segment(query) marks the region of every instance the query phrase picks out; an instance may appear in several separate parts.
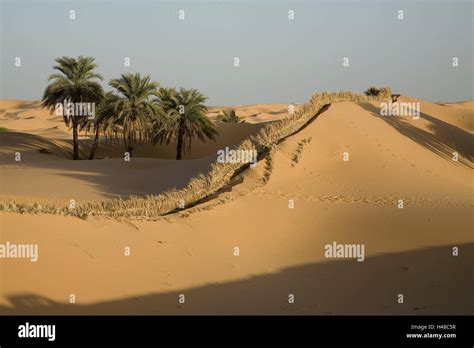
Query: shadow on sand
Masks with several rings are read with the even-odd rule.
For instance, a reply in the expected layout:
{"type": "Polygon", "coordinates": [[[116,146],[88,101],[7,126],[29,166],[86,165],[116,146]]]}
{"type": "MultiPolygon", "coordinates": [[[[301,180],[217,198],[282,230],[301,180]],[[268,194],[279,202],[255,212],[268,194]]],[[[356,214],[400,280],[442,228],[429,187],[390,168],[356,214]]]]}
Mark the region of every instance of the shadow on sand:
{"type": "Polygon", "coordinates": [[[429,128],[431,132],[418,128],[402,117],[384,117],[380,116],[379,108],[369,103],[364,103],[360,106],[368,111],[373,115],[381,119],[391,126],[401,134],[407,137],[441,157],[448,160],[452,163],[472,168],[473,155],[474,151],[473,140],[473,136],[468,132],[464,130],[425,113],[420,112],[420,118],[429,122],[429,128]],[[458,163],[452,160],[455,150],[459,155],[458,163]]]}
{"type": "MultiPolygon", "coordinates": [[[[284,269],[278,272],[255,276],[247,279],[223,283],[216,283],[177,291],[157,293],[89,304],[74,304],[60,303],[41,296],[29,294],[8,297],[11,306],[0,306],[0,315],[34,314],[211,314],[414,314],[474,314],[474,243],[454,245],[459,247],[459,256],[452,256],[453,245],[426,248],[410,251],[378,255],[366,258],[364,262],[358,262],[353,259],[310,264],[284,269]],[[178,298],[181,293],[185,295],[186,304],[178,304],[178,298]],[[288,294],[295,294],[295,304],[288,304],[288,294]],[[404,304],[397,303],[398,294],[404,294],[404,304]]],[[[127,277],[133,282],[133,274],[123,274],[127,277]]],[[[366,245],[366,251],[370,251],[370,245],[366,245]]],[[[80,302],[81,294],[76,294],[80,302]]]]}

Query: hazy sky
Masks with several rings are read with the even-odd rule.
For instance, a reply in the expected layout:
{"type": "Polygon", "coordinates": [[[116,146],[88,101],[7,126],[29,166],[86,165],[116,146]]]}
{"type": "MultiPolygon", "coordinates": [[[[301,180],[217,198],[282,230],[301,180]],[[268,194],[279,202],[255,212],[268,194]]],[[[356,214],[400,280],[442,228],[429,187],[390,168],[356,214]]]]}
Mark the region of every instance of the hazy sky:
{"type": "Polygon", "coordinates": [[[394,91],[434,101],[473,99],[473,2],[459,0],[427,1],[316,1],[247,1],[145,1],[139,0],[117,1],[42,1],[1,0],[1,75],[0,98],[41,98],[56,57],[85,55],[95,57],[106,82],[126,72],[149,74],[163,86],[196,87],[209,97],[208,104],[232,104],[305,102],[315,91],[332,90],[348,90],[361,91],[372,85],[390,85],[394,91]],[[130,57],[131,67],[124,67],[124,57],[130,57]],[[452,57],[458,57],[459,67],[452,67],[452,57]],[[180,9],[185,10],[185,20],[178,19],[180,9]],[[398,10],[404,10],[404,20],[398,20],[398,10]],[[21,67],[15,67],[15,57],[21,57],[21,67]],[[343,57],[349,57],[349,67],[343,67],[343,57]],[[288,10],[294,10],[295,19],[288,19],[288,10]],[[240,67],[234,67],[234,57],[240,58],[240,67]],[[70,20],[70,9],[75,11],[76,19],[70,20]]]}

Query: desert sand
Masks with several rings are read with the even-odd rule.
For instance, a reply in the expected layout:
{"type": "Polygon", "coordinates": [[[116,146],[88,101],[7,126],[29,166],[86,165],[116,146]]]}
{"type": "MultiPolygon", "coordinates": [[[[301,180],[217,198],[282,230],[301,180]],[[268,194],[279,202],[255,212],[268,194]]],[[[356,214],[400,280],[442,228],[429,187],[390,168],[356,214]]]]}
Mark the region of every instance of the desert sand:
{"type": "MultiPolygon", "coordinates": [[[[432,103],[403,95],[399,101],[420,101],[422,114],[418,121],[408,117],[380,118],[378,102],[362,103],[343,102],[333,104],[306,127],[277,146],[272,157],[262,158],[255,168],[246,170],[234,179],[231,186],[212,200],[156,221],[120,221],[95,217],[84,220],[73,217],[0,212],[0,242],[39,244],[39,260],[0,259],[0,314],[416,314],[474,314],[474,239],[472,211],[473,102],[449,103],[432,103]],[[334,242],[365,244],[365,261],[325,258],[324,245],[334,242]],[[453,151],[459,152],[459,161],[452,161],[453,151]],[[295,303],[288,303],[288,294],[294,294],[295,303]],[[397,303],[398,294],[404,294],[404,303],[397,303]],[[397,207],[398,199],[404,200],[403,210],[397,207]],[[459,247],[459,256],[453,256],[453,247],[459,247]],[[185,303],[178,303],[180,294],[185,294],[185,303]],[[69,303],[71,293],[75,295],[76,303],[69,303]],[[130,248],[130,256],[123,255],[126,247],[130,248]],[[345,152],[350,156],[348,161],[342,160],[345,152]],[[294,208],[289,209],[289,200],[294,201],[294,208]]],[[[70,133],[61,120],[41,109],[36,101],[0,100],[0,126],[9,130],[0,134],[0,176],[1,194],[22,201],[58,201],[104,199],[162,192],[174,187],[183,187],[195,175],[206,172],[216,157],[217,149],[235,144],[258,131],[265,124],[287,116],[287,104],[240,106],[234,108],[246,122],[241,124],[223,124],[216,120],[220,107],[210,108],[209,115],[216,123],[220,135],[217,142],[195,143],[183,161],[173,161],[174,148],[170,146],[141,146],[130,163],[123,162],[121,144],[100,145],[96,160],[71,161],[70,133]],[[20,165],[13,159],[16,151],[23,153],[20,165]]],[[[88,136],[82,135],[81,149],[87,154],[88,136]]]]}

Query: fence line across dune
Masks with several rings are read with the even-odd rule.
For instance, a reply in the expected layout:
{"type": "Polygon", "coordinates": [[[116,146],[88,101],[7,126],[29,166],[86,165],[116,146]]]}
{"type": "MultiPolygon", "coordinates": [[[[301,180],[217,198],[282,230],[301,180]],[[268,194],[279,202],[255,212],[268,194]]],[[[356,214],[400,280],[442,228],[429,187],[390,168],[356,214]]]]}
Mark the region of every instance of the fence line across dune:
{"type": "MultiPolygon", "coordinates": [[[[201,174],[191,180],[185,188],[178,190],[174,189],[157,195],[152,195],[145,197],[130,197],[126,199],[117,199],[78,203],[75,208],[59,207],[54,204],[47,204],[43,205],[36,203],[31,204],[17,203],[12,199],[0,199],[0,211],[35,214],[40,213],[74,216],[84,218],[91,216],[100,216],[118,219],[135,219],[152,220],[164,215],[193,206],[210,196],[217,193],[228,185],[231,179],[247,167],[249,163],[220,163],[216,161],[211,166],[210,172],[206,175],[201,174]]],[[[255,135],[239,144],[235,150],[252,151],[256,150],[259,155],[270,151],[275,145],[304,128],[304,127],[331,104],[339,102],[363,102],[391,99],[391,88],[381,88],[379,94],[375,96],[358,94],[348,91],[331,93],[325,92],[314,94],[309,101],[301,106],[299,110],[287,118],[268,125],[263,128],[255,135]]]]}

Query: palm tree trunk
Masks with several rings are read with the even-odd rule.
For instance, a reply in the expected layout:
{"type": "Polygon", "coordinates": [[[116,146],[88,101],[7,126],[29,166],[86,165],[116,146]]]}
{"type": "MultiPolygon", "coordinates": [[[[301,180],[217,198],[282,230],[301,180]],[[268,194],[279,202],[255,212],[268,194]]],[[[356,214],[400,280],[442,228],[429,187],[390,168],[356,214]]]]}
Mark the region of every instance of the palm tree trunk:
{"type": "Polygon", "coordinates": [[[132,156],[132,154],[134,147],[132,145],[132,141],[131,136],[129,133],[127,137],[128,138],[126,148],[127,146],[127,151],[129,154],[131,159],[132,156]]]}
{"type": "Polygon", "coordinates": [[[182,158],[183,143],[185,130],[185,120],[184,115],[181,115],[180,123],[178,132],[177,147],[177,151],[176,160],[181,160],[182,158]]]}
{"type": "Polygon", "coordinates": [[[94,141],[93,145],[92,145],[89,157],[89,160],[93,160],[95,155],[95,152],[98,146],[99,142],[99,127],[96,128],[96,129],[94,141]]]}
{"type": "Polygon", "coordinates": [[[79,158],[79,152],[78,135],[78,124],[75,122],[73,122],[73,160],[78,160],[79,158]]]}

